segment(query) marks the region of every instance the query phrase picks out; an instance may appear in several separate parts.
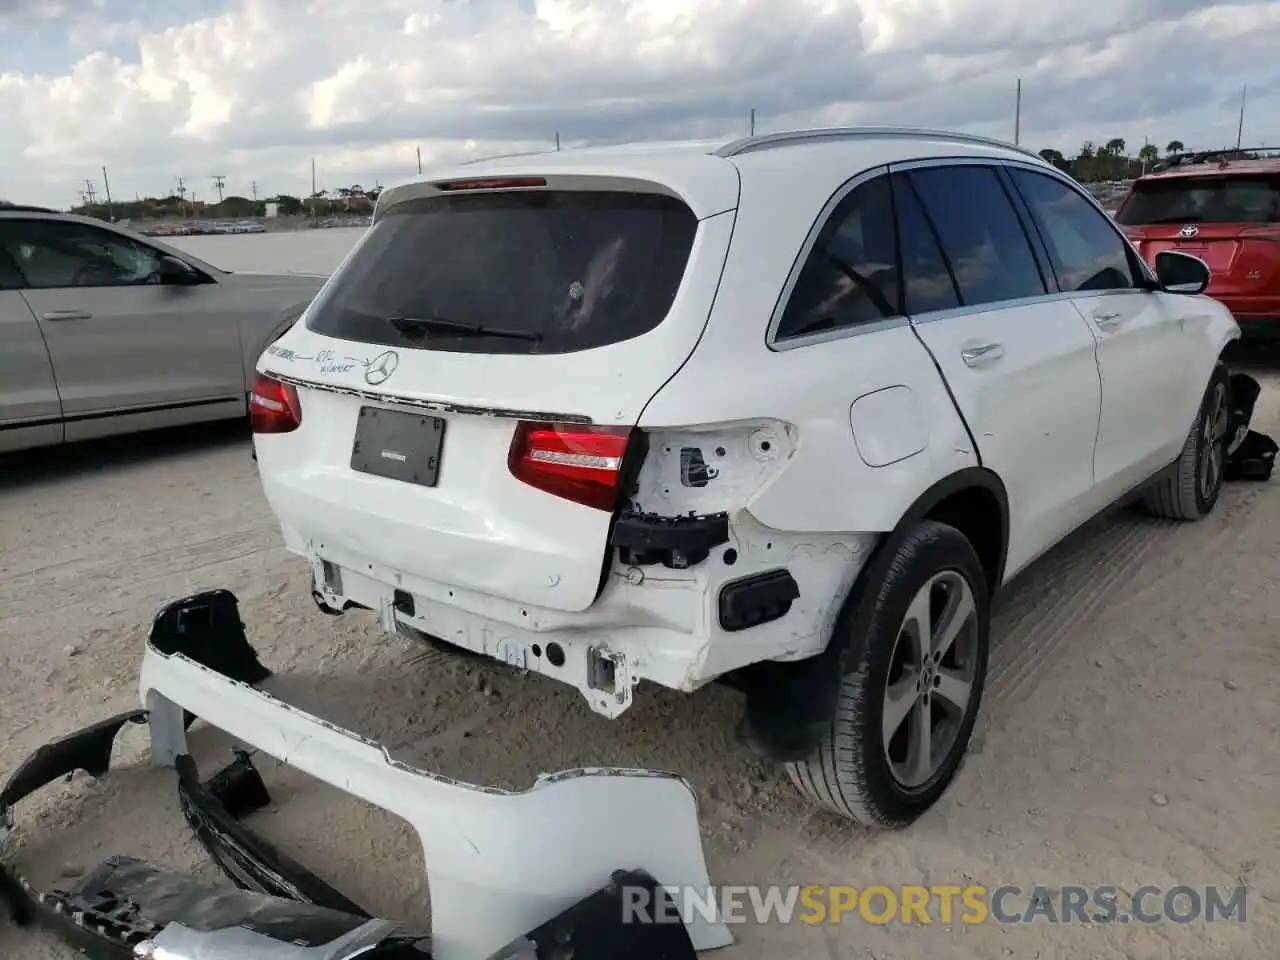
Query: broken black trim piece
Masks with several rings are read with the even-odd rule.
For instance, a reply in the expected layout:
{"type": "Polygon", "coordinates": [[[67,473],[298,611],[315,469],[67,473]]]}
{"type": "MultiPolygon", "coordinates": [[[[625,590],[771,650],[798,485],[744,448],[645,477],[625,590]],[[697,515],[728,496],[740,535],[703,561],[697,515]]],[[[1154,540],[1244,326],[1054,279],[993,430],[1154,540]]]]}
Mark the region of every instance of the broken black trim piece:
{"type": "Polygon", "coordinates": [[[755,574],[727,582],[720,589],[718,601],[719,624],[726,632],[736,632],[777,620],[786,615],[800,595],[798,585],[790,572],[783,568],[755,574]]]}
{"type": "Polygon", "coordinates": [[[176,761],[179,805],[184,817],[213,860],[233,882],[243,889],[334,910],[346,914],[368,918],[370,914],[295,861],[239,823],[237,817],[246,815],[270,802],[266,787],[247,754],[238,752],[236,759],[212,778],[206,786],[200,782],[195,763],[190,756],[179,756],[176,761]]]}
{"type": "Polygon", "coordinates": [[[705,561],[712,549],[729,541],[729,522],[727,513],[670,517],[657,514],[628,510],[619,515],[614,524],[611,539],[611,545],[619,550],[621,562],[626,565],[641,566],[660,564],[671,569],[686,569],[705,561]]]}
{"type": "Polygon", "coordinates": [[[149,644],[164,655],[180,654],[195,662],[232,680],[252,686],[260,683],[271,676],[271,671],[262,664],[250,643],[239,615],[238,600],[232,592],[224,589],[216,589],[184,597],[166,604],[154,616],[149,644]]]}
{"type": "Polygon", "coordinates": [[[695,960],[696,953],[684,924],[673,920],[680,915],[674,897],[647,872],[640,870],[620,870],[614,872],[607,885],[491,956],[488,960],[695,960]],[[632,910],[653,923],[629,919],[632,910]]]}

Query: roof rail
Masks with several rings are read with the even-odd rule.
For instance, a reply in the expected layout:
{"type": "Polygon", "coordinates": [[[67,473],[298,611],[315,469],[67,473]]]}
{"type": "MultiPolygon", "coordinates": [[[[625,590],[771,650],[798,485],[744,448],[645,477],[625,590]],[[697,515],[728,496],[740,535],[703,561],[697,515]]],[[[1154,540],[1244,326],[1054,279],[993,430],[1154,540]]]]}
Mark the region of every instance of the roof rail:
{"type": "Polygon", "coordinates": [[[5,201],[0,201],[0,212],[46,213],[51,214],[59,213],[59,211],[49,208],[34,205],[16,204],[5,201]]]}
{"type": "Polygon", "coordinates": [[[534,150],[532,151],[522,151],[503,154],[489,155],[477,157],[462,161],[456,165],[460,166],[490,161],[523,157],[530,156],[540,156],[558,151],[550,150],[534,150]]]}
{"type": "Polygon", "coordinates": [[[959,143],[996,147],[1016,151],[1040,160],[1039,155],[1030,150],[997,139],[962,133],[922,128],[883,126],[818,128],[806,130],[795,130],[757,135],[739,139],[722,146],[714,152],[717,157],[729,158],[757,150],[780,146],[830,140],[868,138],[925,138],[947,140],[959,143]]]}
{"type": "Polygon", "coordinates": [[[1280,158],[1280,147],[1262,147],[1225,148],[1214,150],[1182,152],[1158,160],[1153,166],[1151,172],[1153,173],[1184,165],[1209,162],[1222,159],[1237,160],[1280,158]]]}

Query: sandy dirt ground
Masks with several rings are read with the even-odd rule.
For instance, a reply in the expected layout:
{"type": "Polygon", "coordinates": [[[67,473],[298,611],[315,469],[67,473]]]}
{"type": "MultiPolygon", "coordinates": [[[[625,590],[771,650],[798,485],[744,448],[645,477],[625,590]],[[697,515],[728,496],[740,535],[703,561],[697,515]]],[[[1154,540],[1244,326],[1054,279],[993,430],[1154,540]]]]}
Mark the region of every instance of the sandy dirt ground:
{"type": "MultiPolygon", "coordinates": [[[[310,603],[304,562],[285,554],[260,490],[245,433],[232,427],[33,456],[0,464],[0,770],[8,770],[45,740],[136,704],[136,671],[151,614],[164,600],[207,585],[234,589],[260,655],[277,672],[272,691],[389,746],[396,758],[472,782],[526,787],[539,772],[600,763],[662,767],[687,775],[698,792],[705,847],[717,883],[1069,885],[1108,883],[1131,892],[1142,884],[1247,886],[1247,922],[1080,925],[935,925],[745,926],[723,958],[959,958],[1187,960],[1276,956],[1280,936],[1280,483],[1232,484],[1206,522],[1177,526],[1121,509],[1074,536],[1017,582],[998,605],[991,685],[973,752],[940,805],[907,831],[875,834],[808,809],[781,772],[755,759],[733,740],[739,695],[717,686],[689,696],[643,687],[632,710],[615,722],[593,715],[573,690],[492,664],[432,653],[380,634],[371,614],[322,617],[310,603]]],[[[177,811],[172,773],[148,770],[144,730],[122,740],[113,772],[99,782],[83,776],[45,790],[20,808],[18,861],[34,878],[53,883],[115,853],[130,853],[215,876],[177,811]]],[[[261,757],[274,804],[251,819],[254,827],[372,910],[419,925],[427,920],[422,857],[405,824],[261,757]]],[[[73,955],[47,936],[0,925],[0,957],[57,960],[73,955]]],[[[1265,387],[1254,425],[1280,437],[1280,362],[1253,368],[1265,387]]],[[[221,736],[205,729],[193,737],[198,760],[207,772],[231,757],[221,736]]]]}

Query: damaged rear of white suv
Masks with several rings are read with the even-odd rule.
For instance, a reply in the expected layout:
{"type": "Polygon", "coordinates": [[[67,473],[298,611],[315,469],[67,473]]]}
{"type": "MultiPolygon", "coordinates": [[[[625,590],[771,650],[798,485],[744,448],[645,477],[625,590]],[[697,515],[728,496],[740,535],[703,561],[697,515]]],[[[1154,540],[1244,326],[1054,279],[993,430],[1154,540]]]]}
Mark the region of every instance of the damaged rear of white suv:
{"type": "Polygon", "coordinates": [[[879,826],[907,824],[935,801],[955,773],[977,715],[986,667],[990,597],[1007,578],[1119,497],[1148,485],[1154,511],[1191,519],[1211,510],[1222,478],[1222,347],[1239,333],[1227,312],[1196,294],[1203,264],[1176,254],[1149,270],[1089,197],[1038,159],[996,142],[939,133],[884,129],[820,131],[738,141],[606,148],[484,161],[403,183],[382,193],[371,228],[296,325],[263,355],[251,403],[259,471],[288,548],[311,561],[315,599],[327,612],[371,608],[389,631],[486,655],[576,686],[597,713],[620,716],[642,678],[685,692],[722,678],[747,692],[743,736],[765,755],[787,762],[796,785],[833,810],[879,826]],[[1109,394],[1108,363],[1145,379],[1143,394],[1109,394]],[[1143,338],[1105,353],[1128,326],[1143,338]]]}

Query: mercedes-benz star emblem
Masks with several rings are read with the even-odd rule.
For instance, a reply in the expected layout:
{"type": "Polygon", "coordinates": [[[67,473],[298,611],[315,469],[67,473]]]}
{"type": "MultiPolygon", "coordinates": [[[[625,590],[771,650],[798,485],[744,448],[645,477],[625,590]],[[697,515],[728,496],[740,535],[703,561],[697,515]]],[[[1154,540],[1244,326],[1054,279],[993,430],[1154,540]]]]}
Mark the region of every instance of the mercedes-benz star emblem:
{"type": "Polygon", "coordinates": [[[364,372],[364,379],[369,385],[377,386],[387,381],[398,367],[398,354],[394,351],[385,351],[370,361],[364,372]]]}
{"type": "Polygon", "coordinates": [[[1187,224],[1180,229],[1179,236],[1183,239],[1191,239],[1198,236],[1199,230],[1197,225],[1193,224],[1187,224]]]}

